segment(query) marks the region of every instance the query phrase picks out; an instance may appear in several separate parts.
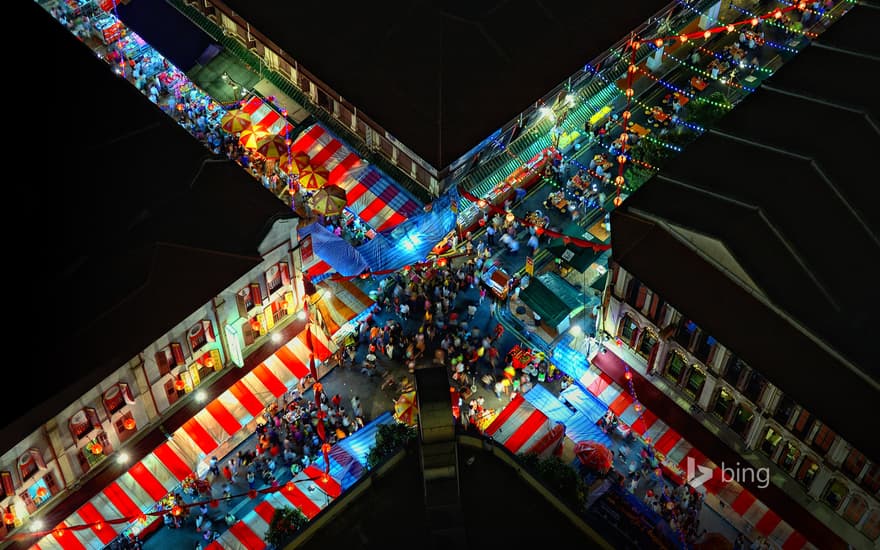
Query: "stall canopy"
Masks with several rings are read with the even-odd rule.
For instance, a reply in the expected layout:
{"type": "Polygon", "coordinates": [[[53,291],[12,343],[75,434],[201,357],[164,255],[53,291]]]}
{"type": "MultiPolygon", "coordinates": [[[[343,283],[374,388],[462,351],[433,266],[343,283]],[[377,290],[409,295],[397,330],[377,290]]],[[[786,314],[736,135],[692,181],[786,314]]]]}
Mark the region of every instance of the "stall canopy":
{"type": "Polygon", "coordinates": [[[391,230],[382,232],[375,238],[360,246],[358,250],[373,271],[396,269],[424,260],[435,246],[451,231],[455,228],[456,214],[451,204],[459,199],[454,185],[449,192],[435,200],[428,211],[424,211],[391,230]]]}
{"type": "Polygon", "coordinates": [[[376,303],[351,281],[347,280],[334,281],[329,279],[318,284],[318,298],[316,304],[327,331],[330,335],[334,335],[349,321],[355,318],[362,312],[372,307],[376,303]]]}
{"type": "Polygon", "coordinates": [[[327,172],[327,184],[341,186],[346,192],[348,203],[348,209],[376,231],[386,231],[419,213],[423,207],[420,202],[374,166],[367,163],[322,126],[315,124],[291,144],[291,152],[305,152],[311,160],[312,165],[323,167],[327,172]]]}
{"type": "Polygon", "coordinates": [[[556,273],[545,273],[532,278],[527,288],[520,292],[520,298],[528,306],[539,314],[543,322],[552,327],[556,327],[574,311],[583,306],[585,302],[584,296],[569,284],[556,273]]]}
{"type": "Polygon", "coordinates": [[[486,429],[486,435],[493,437],[495,441],[501,443],[513,453],[526,452],[531,449],[555,427],[555,423],[551,422],[547,416],[526,400],[521,394],[517,394],[486,429]]]}
{"type": "MultiPolygon", "coordinates": [[[[311,236],[313,260],[325,262],[329,268],[344,276],[353,276],[361,273],[370,267],[356,248],[342,238],[336,235],[316,222],[299,229],[299,237],[301,241],[307,236],[311,236]]],[[[309,264],[304,264],[304,268],[309,270],[309,274],[313,277],[321,273],[314,273],[309,264]]]]}
{"type": "MultiPolygon", "coordinates": [[[[70,531],[59,537],[53,533],[40,541],[40,547],[84,548],[102,548],[118,534],[127,528],[129,524],[108,524],[106,520],[127,516],[137,516],[153,508],[157,502],[189,476],[206,473],[207,467],[204,460],[265,409],[266,404],[283,394],[309,372],[309,349],[306,343],[305,332],[302,332],[218,397],[172,434],[170,438],[99,493],[61,524],[68,525],[105,521],[106,528],[70,531]]],[[[335,345],[320,331],[313,331],[313,346],[316,362],[324,361],[336,350],[335,345]]],[[[148,521],[157,521],[156,517],[148,516],[148,521]]]]}
{"type": "Polygon", "coordinates": [[[554,238],[549,241],[545,249],[555,257],[560,259],[577,271],[584,272],[595,260],[603,251],[596,251],[588,247],[580,247],[573,244],[566,244],[562,238],[554,238]]]}

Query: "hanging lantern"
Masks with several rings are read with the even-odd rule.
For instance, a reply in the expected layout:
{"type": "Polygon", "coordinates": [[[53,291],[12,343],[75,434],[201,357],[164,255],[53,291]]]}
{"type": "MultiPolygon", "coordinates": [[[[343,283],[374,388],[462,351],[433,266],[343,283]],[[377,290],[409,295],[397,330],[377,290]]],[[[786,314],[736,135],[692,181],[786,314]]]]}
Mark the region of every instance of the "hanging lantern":
{"type": "Polygon", "coordinates": [[[633,376],[631,371],[627,370],[624,376],[627,381],[632,380],[633,376]]]}
{"type": "Polygon", "coordinates": [[[626,143],[628,139],[628,134],[624,132],[620,134],[619,138],[622,143],[626,143]]]}
{"type": "Polygon", "coordinates": [[[58,538],[62,537],[64,535],[65,531],[64,529],[58,528],[54,530],[54,535],[58,538]]]}
{"type": "Polygon", "coordinates": [[[123,424],[126,430],[134,430],[136,427],[136,421],[132,418],[127,418],[124,422],[123,424]]]}
{"type": "Polygon", "coordinates": [[[632,88],[628,88],[625,90],[625,94],[627,98],[632,98],[634,94],[634,90],[632,88]]]}
{"type": "Polygon", "coordinates": [[[505,219],[508,223],[512,223],[516,218],[513,212],[507,212],[505,219]]]}
{"type": "Polygon", "coordinates": [[[709,39],[710,38],[712,33],[708,30],[704,32],[704,37],[705,39],[709,39]]]}
{"type": "Polygon", "coordinates": [[[616,338],[615,342],[618,347],[622,345],[622,340],[620,338],[616,338]]]}
{"type": "Polygon", "coordinates": [[[735,28],[734,25],[730,24],[726,27],[727,32],[734,32],[735,28]]]}
{"type": "Polygon", "coordinates": [[[290,481],[285,484],[284,489],[289,492],[293,492],[296,488],[294,481],[290,481]]]}
{"type": "Polygon", "coordinates": [[[447,259],[445,258],[440,258],[437,263],[441,267],[445,267],[447,264],[447,259]]]}
{"type": "Polygon", "coordinates": [[[209,503],[209,506],[212,508],[217,508],[219,505],[219,501],[216,499],[211,499],[209,503]]]}
{"type": "Polygon", "coordinates": [[[756,26],[759,22],[759,19],[756,17],[750,21],[750,23],[752,26],[756,26]]]}
{"type": "Polygon", "coordinates": [[[616,176],[614,181],[616,186],[620,187],[624,185],[625,181],[624,177],[620,175],[619,175],[617,176],[616,176]]]}
{"type": "Polygon", "coordinates": [[[100,521],[94,525],[95,529],[98,531],[102,530],[104,526],[104,522],[102,521],[100,521]]]}
{"type": "Polygon", "coordinates": [[[622,204],[623,200],[620,196],[615,196],[614,200],[613,198],[613,203],[615,206],[619,206],[622,204]]]}
{"type": "Polygon", "coordinates": [[[649,436],[645,438],[645,443],[650,445],[651,444],[653,440],[652,437],[649,436]]]}
{"type": "Polygon", "coordinates": [[[321,481],[325,483],[328,483],[330,480],[330,476],[326,473],[324,473],[321,477],[321,481]]]}
{"type": "Polygon", "coordinates": [[[287,117],[288,113],[287,109],[281,109],[281,113],[282,117],[287,117]]]}
{"type": "Polygon", "coordinates": [[[48,492],[46,488],[44,487],[39,487],[36,492],[36,496],[40,499],[44,498],[47,494],[48,492]]]}
{"type": "Polygon", "coordinates": [[[171,514],[174,516],[179,516],[181,515],[183,511],[181,507],[178,505],[174,505],[171,510],[171,514]]]}
{"type": "Polygon", "coordinates": [[[179,391],[183,391],[185,388],[185,383],[182,379],[178,378],[179,379],[175,380],[174,385],[175,390],[179,391]]]}
{"type": "Polygon", "coordinates": [[[322,383],[318,382],[316,382],[313,386],[314,391],[316,394],[322,392],[323,388],[323,387],[322,383]]]}
{"type": "Polygon", "coordinates": [[[369,272],[366,272],[366,271],[362,273],[361,272],[360,277],[363,281],[364,280],[368,279],[370,276],[369,272]]]}
{"type": "Polygon", "coordinates": [[[664,43],[664,41],[663,40],[658,38],[655,42],[656,47],[661,48],[659,47],[663,47],[664,43]]]}
{"type": "Polygon", "coordinates": [[[638,68],[636,65],[632,64],[630,66],[629,64],[628,70],[630,73],[634,73],[637,72],[638,68]]]}
{"type": "Polygon", "coordinates": [[[629,120],[631,116],[631,112],[628,110],[626,110],[622,112],[622,118],[625,120],[629,120]]]}
{"type": "Polygon", "coordinates": [[[477,204],[478,208],[482,209],[486,209],[488,205],[488,202],[484,199],[478,199],[477,204]]]}
{"type": "Polygon", "coordinates": [[[15,520],[15,515],[11,512],[5,512],[3,516],[5,524],[10,525],[14,524],[15,520]]]}
{"type": "Polygon", "coordinates": [[[331,445],[328,443],[324,443],[321,448],[323,453],[329,453],[331,450],[331,445]]]}
{"type": "Polygon", "coordinates": [[[256,498],[258,494],[257,490],[253,489],[252,489],[247,492],[249,499],[254,499],[256,498]]]}
{"type": "Polygon", "coordinates": [[[103,447],[99,442],[95,442],[91,447],[90,452],[95,455],[99,455],[103,453],[103,447]]]}
{"type": "Polygon", "coordinates": [[[781,10],[777,9],[774,13],[774,17],[777,19],[783,18],[782,17],[783,15],[781,10]]]}
{"type": "Polygon", "coordinates": [[[545,230],[543,227],[537,227],[535,231],[538,236],[540,236],[544,234],[545,230]]]}
{"type": "Polygon", "coordinates": [[[685,36],[684,34],[679,36],[680,41],[683,43],[687,42],[688,38],[686,34],[685,36]]]}
{"type": "Polygon", "coordinates": [[[619,164],[625,164],[627,157],[624,155],[622,154],[617,157],[617,160],[619,164]]]}
{"type": "Polygon", "coordinates": [[[637,412],[641,412],[643,407],[642,406],[640,403],[636,403],[634,407],[634,410],[637,412]]]}

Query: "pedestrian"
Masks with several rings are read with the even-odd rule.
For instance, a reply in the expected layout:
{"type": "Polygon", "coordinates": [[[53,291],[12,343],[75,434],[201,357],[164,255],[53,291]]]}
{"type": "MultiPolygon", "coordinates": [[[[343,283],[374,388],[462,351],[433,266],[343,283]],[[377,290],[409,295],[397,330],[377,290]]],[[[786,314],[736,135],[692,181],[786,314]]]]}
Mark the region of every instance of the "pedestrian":
{"type": "Polygon", "coordinates": [[[254,489],[255,487],[255,475],[253,471],[249,470],[246,477],[249,487],[249,489],[254,489]]]}
{"type": "Polygon", "coordinates": [[[227,482],[231,482],[233,478],[233,474],[228,464],[224,465],[224,466],[222,471],[223,475],[227,482]]]}
{"type": "Polygon", "coordinates": [[[216,456],[212,456],[210,460],[210,464],[209,468],[211,472],[214,476],[219,477],[221,473],[218,463],[218,460],[216,456]]]}

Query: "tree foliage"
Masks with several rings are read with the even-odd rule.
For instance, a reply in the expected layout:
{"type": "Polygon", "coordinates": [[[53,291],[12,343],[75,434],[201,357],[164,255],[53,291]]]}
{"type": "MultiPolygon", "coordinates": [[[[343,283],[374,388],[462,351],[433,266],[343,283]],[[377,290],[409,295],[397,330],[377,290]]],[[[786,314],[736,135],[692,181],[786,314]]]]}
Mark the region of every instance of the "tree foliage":
{"type": "Polygon", "coordinates": [[[283,507],[285,508],[276,509],[264,538],[267,543],[277,548],[282,548],[288,544],[298,532],[302,530],[308,523],[308,519],[300,510],[290,507],[283,507]]]}
{"type": "Polygon", "coordinates": [[[397,422],[380,426],[376,438],[376,443],[370,450],[367,457],[367,466],[371,469],[378,465],[381,461],[398,450],[404,447],[414,440],[417,434],[415,427],[411,427],[404,424],[397,422]]]}
{"type": "Polygon", "coordinates": [[[576,470],[563,462],[558,457],[553,456],[543,459],[534,454],[520,455],[520,460],[527,470],[531,471],[545,486],[575,510],[581,510],[585,504],[587,489],[582,479],[576,470]]]}

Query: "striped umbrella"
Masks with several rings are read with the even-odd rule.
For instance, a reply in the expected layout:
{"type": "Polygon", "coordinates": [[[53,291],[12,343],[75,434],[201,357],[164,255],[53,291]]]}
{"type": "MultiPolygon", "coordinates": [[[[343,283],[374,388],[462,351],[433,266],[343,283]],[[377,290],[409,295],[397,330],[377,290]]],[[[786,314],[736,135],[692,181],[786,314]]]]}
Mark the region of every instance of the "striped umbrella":
{"type": "Polygon", "coordinates": [[[268,159],[277,160],[287,153],[288,147],[286,141],[283,137],[277,135],[273,136],[269,135],[260,140],[257,145],[256,151],[268,159]]]}
{"type": "Polygon", "coordinates": [[[344,189],[335,185],[328,185],[318,190],[311,198],[311,206],[313,211],[325,216],[332,216],[340,214],[346,206],[347,202],[346,193],[344,189]]]}
{"type": "Polygon", "coordinates": [[[298,175],[306,168],[310,166],[310,157],[304,152],[295,152],[289,157],[286,149],[278,163],[279,168],[286,172],[294,175],[298,175]]]}
{"type": "Polygon", "coordinates": [[[240,133],[251,126],[252,122],[249,114],[239,109],[235,109],[227,112],[221,119],[221,128],[227,132],[234,134],[240,133]]]}
{"type": "Polygon", "coordinates": [[[262,140],[268,135],[265,130],[257,126],[250,126],[242,131],[239,138],[240,143],[246,148],[253,150],[257,148],[262,140]]]}
{"type": "Polygon", "coordinates": [[[329,177],[329,171],[323,165],[319,166],[315,166],[310,163],[309,165],[301,170],[299,176],[299,182],[301,187],[308,190],[313,190],[320,189],[326,185],[329,177]]]}
{"type": "Polygon", "coordinates": [[[418,410],[415,397],[417,392],[411,391],[402,394],[395,403],[395,418],[401,423],[412,426],[416,424],[417,420],[417,412],[418,410]]]}

